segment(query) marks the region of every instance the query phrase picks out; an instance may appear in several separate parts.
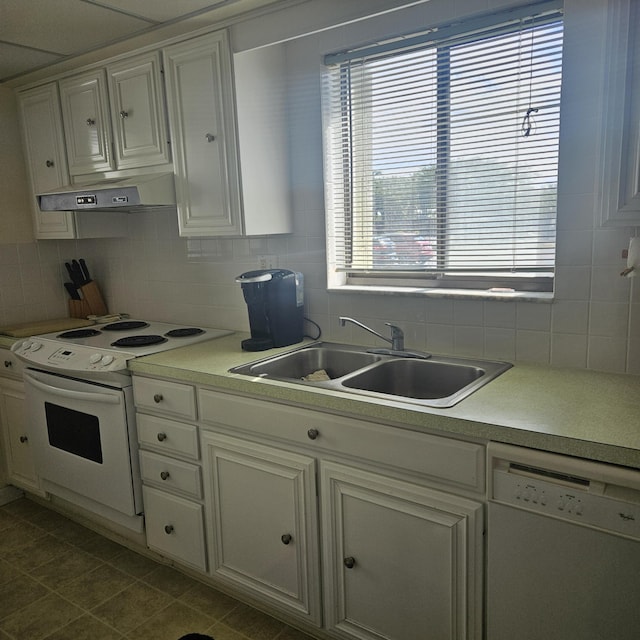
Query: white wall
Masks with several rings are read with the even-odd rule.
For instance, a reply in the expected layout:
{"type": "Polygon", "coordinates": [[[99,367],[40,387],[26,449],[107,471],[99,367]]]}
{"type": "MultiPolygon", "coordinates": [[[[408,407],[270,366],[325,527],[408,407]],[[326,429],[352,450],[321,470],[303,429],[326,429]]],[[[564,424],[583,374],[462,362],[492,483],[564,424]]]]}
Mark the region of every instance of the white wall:
{"type": "MultiPolygon", "coordinates": [[[[246,308],[234,276],[257,267],[256,255],[279,255],[279,266],[304,272],[306,285],[306,314],[322,326],[325,339],[371,343],[368,335],[355,328],[339,328],[338,315],[351,315],[384,331],[384,321],[396,322],[405,329],[408,347],[438,352],[640,374],[640,291],[638,283],[618,276],[625,264],[620,252],[627,246],[632,229],[604,229],[597,226],[594,199],[598,81],[602,31],[601,0],[566,0],[564,93],[562,118],[556,297],[553,304],[431,299],[367,294],[351,295],[326,292],[319,68],[322,52],[357,41],[366,41],[372,32],[365,23],[355,23],[337,33],[321,31],[289,46],[291,102],[290,121],[295,228],[292,236],[263,239],[199,239],[188,241],[178,237],[175,217],[169,213],[144,213],[130,216],[130,237],[122,240],[41,242],[37,244],[0,244],[0,269],[34,274],[37,267],[44,304],[34,302],[35,285],[5,302],[0,278],[0,322],[64,315],[65,295],[62,285],[64,259],[85,257],[105,291],[111,311],[125,311],[141,317],[247,330],[246,308]]],[[[506,4],[497,0],[433,0],[407,10],[375,19],[375,23],[396,32],[460,15],[506,4]]],[[[317,13],[302,13],[299,6],[286,17],[278,15],[255,22],[245,22],[232,29],[232,39],[237,49],[246,49],[302,31],[317,13]]],[[[312,0],[307,8],[332,8],[325,15],[337,20],[340,4],[366,6],[364,0],[340,3],[312,0]]],[[[377,0],[380,7],[394,4],[377,0]]]]}

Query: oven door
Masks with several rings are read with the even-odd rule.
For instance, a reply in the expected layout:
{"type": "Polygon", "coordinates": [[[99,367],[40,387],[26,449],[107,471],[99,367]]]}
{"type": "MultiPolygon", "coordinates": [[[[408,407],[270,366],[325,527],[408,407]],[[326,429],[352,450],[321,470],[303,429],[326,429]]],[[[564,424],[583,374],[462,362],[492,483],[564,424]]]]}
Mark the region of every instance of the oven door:
{"type": "MultiPolygon", "coordinates": [[[[141,512],[135,429],[131,387],[115,388],[76,380],[35,370],[26,369],[24,375],[28,415],[28,431],[38,474],[45,489],[54,495],[73,501],[74,496],[83,496],[91,502],[130,516],[141,512]]],[[[81,500],[77,501],[80,506],[85,506],[81,500]]]]}

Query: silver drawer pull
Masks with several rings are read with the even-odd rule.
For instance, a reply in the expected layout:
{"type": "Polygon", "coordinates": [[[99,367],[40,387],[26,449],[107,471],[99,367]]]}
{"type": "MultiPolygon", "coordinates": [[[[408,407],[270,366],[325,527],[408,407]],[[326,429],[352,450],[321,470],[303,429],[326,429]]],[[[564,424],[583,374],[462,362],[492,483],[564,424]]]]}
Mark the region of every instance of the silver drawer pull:
{"type": "Polygon", "coordinates": [[[154,393],[153,399],[155,403],[159,403],[163,401],[163,395],[159,393],[155,394],[154,393]]]}
{"type": "Polygon", "coordinates": [[[167,535],[171,535],[172,534],[174,530],[174,526],[172,525],[165,525],[164,530],[167,535]]]}
{"type": "Polygon", "coordinates": [[[92,126],[96,124],[96,120],[92,118],[88,118],[86,121],[86,123],[88,126],[92,126]]]}
{"type": "Polygon", "coordinates": [[[356,563],[355,558],[351,557],[346,557],[343,562],[345,567],[348,569],[352,569],[354,567],[356,563]]]}
{"type": "Polygon", "coordinates": [[[318,439],[319,433],[318,429],[312,428],[307,431],[308,438],[312,440],[318,439]]]}
{"type": "Polygon", "coordinates": [[[210,143],[214,141],[216,136],[210,133],[206,133],[205,136],[206,140],[210,143]]]}
{"type": "Polygon", "coordinates": [[[46,167],[50,168],[54,166],[54,161],[50,160],[47,160],[45,164],[46,164],[46,167]]]}
{"type": "Polygon", "coordinates": [[[160,431],[157,435],[157,440],[161,442],[165,441],[167,439],[167,435],[165,433],[161,432],[160,431]]]}
{"type": "Polygon", "coordinates": [[[24,444],[28,442],[28,437],[23,435],[24,436],[20,436],[19,441],[24,444]]]}
{"type": "Polygon", "coordinates": [[[168,471],[164,471],[160,473],[160,476],[163,481],[165,481],[170,477],[170,473],[168,471]]]}
{"type": "Polygon", "coordinates": [[[5,360],[4,363],[5,368],[11,368],[13,363],[9,360],[5,360]]]}
{"type": "Polygon", "coordinates": [[[288,545],[292,540],[292,536],[289,534],[284,534],[281,536],[281,540],[283,544],[288,545]]]}
{"type": "Polygon", "coordinates": [[[127,111],[123,110],[120,113],[120,117],[123,119],[127,118],[129,115],[129,113],[127,111]]]}

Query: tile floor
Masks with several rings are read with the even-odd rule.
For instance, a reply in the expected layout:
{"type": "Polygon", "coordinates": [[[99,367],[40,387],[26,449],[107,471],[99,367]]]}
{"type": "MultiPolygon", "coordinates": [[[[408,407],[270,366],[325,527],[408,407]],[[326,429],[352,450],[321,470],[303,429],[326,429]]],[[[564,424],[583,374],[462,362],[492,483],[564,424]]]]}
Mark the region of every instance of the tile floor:
{"type": "Polygon", "coordinates": [[[206,633],[219,640],[312,640],[308,636],[175,570],[136,553],[27,499],[21,499],[0,507],[0,640],[176,640],[188,632],[206,633]]]}

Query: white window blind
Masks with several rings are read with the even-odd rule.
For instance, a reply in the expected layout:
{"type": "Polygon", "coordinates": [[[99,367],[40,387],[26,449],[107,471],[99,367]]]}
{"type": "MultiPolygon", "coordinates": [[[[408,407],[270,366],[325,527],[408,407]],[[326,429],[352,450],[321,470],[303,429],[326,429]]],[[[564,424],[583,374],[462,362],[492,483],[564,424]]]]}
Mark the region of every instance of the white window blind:
{"type": "Polygon", "coordinates": [[[545,3],[534,12],[494,16],[325,57],[328,70],[325,94],[327,193],[329,255],[335,269],[356,275],[455,278],[465,277],[552,278],[555,258],[555,231],[562,46],[562,21],[558,6],[545,3]]]}

